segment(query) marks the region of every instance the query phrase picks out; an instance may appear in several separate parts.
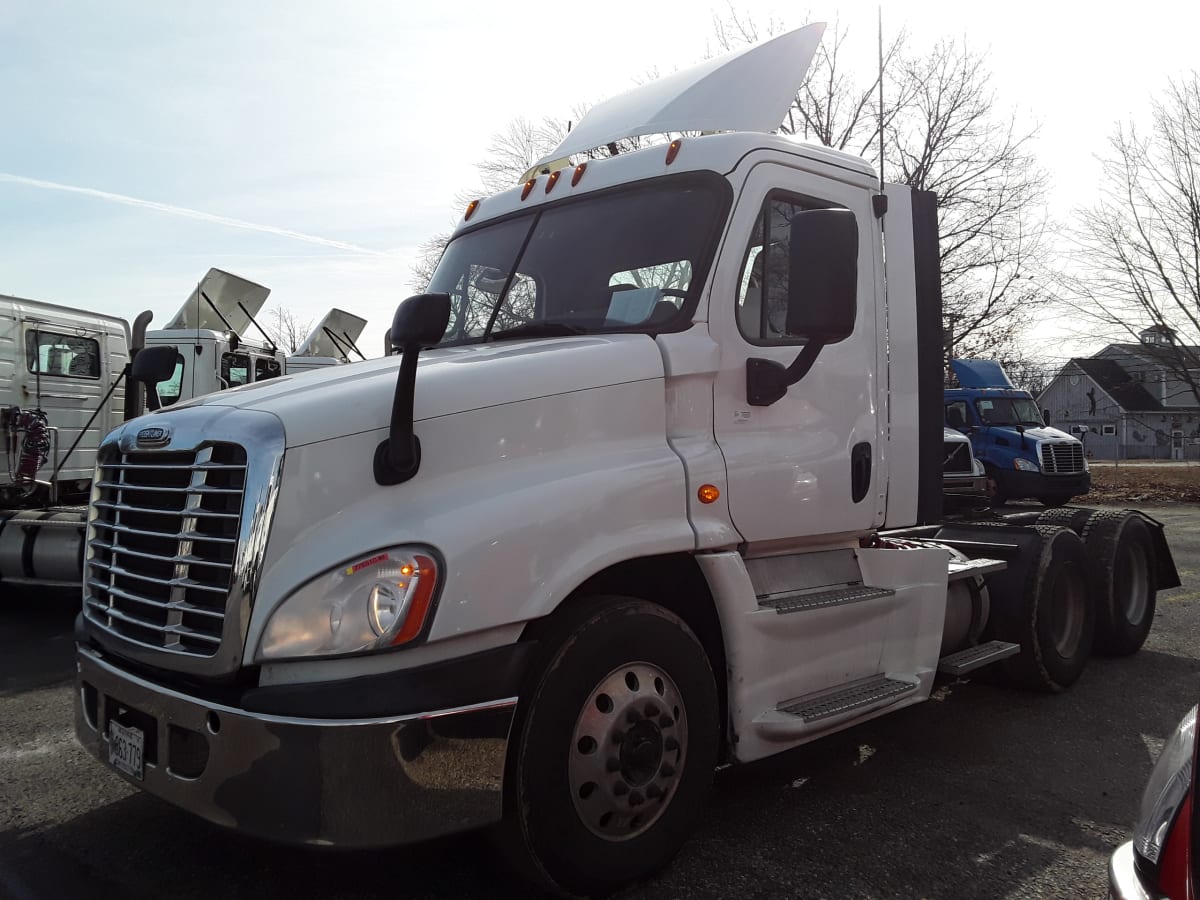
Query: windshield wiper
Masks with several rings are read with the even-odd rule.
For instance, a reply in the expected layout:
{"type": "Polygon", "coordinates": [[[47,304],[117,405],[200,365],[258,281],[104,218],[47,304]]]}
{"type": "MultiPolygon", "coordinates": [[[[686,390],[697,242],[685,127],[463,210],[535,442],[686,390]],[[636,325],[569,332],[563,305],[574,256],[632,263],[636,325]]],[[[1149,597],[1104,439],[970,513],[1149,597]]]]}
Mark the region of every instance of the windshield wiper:
{"type": "Polygon", "coordinates": [[[578,335],[586,333],[584,329],[562,322],[547,321],[530,323],[512,328],[492,332],[488,338],[492,341],[523,338],[578,335]]]}

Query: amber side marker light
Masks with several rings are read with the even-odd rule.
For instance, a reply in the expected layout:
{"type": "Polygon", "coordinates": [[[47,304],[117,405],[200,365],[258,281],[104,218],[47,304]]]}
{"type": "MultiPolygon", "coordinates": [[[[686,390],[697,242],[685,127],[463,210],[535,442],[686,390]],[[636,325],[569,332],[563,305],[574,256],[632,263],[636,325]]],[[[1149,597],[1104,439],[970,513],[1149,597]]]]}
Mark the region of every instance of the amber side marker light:
{"type": "Polygon", "coordinates": [[[560,169],[550,173],[545,189],[545,193],[549,194],[559,180],[561,173],[560,169]]]}
{"type": "Polygon", "coordinates": [[[521,195],[521,201],[525,200],[531,192],[537,181],[537,177],[536,176],[527,181],[524,186],[521,195]]]}
{"type": "Polygon", "coordinates": [[[697,494],[699,501],[705,504],[710,504],[716,501],[720,496],[720,491],[717,486],[710,484],[705,484],[699,487],[697,494]]]}
{"type": "Polygon", "coordinates": [[[469,221],[469,220],[478,208],[480,201],[477,199],[471,201],[467,206],[464,217],[464,221],[469,221]]]}
{"type": "Polygon", "coordinates": [[[572,187],[576,186],[580,181],[587,167],[587,163],[582,163],[577,165],[574,171],[571,182],[572,187]]]}
{"type": "Polygon", "coordinates": [[[668,166],[674,162],[678,154],[681,147],[682,141],[681,139],[675,139],[670,144],[667,151],[665,162],[668,166]]]}

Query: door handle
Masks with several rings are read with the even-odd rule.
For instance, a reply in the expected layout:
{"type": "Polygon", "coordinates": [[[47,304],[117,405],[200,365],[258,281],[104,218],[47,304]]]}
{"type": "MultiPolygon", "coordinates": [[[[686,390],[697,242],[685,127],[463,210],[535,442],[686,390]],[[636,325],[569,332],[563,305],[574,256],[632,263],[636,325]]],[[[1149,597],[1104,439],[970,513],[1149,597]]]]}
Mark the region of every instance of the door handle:
{"type": "Polygon", "coordinates": [[[853,446],[850,460],[851,470],[852,503],[859,503],[864,499],[868,492],[871,480],[872,450],[870,442],[861,442],[853,446]]]}

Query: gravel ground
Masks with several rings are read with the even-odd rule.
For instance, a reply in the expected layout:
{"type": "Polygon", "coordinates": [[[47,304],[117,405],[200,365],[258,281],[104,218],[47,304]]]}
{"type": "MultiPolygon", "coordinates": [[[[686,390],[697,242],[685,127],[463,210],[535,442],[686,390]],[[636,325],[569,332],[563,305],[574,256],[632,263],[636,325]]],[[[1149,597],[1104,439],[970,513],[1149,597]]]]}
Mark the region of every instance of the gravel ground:
{"type": "MultiPolygon", "coordinates": [[[[1166,736],[1200,693],[1200,507],[1176,505],[1149,511],[1165,522],[1185,586],[1161,596],[1154,629],[1144,651],[1127,660],[1096,659],[1073,690],[1057,697],[1022,693],[978,680],[943,684],[931,701],[760,763],[723,770],[694,837],[665,874],[622,895],[631,898],[906,897],[963,898],[1104,897],[1107,857],[1129,834],[1145,779],[1166,736]]],[[[70,732],[73,597],[4,595],[0,612],[0,896],[21,900],[67,897],[171,898],[361,898],[530,897],[528,887],[510,880],[480,837],[471,835],[387,853],[318,853],[272,846],[221,831],[131,789],[76,747],[70,732]]]]}

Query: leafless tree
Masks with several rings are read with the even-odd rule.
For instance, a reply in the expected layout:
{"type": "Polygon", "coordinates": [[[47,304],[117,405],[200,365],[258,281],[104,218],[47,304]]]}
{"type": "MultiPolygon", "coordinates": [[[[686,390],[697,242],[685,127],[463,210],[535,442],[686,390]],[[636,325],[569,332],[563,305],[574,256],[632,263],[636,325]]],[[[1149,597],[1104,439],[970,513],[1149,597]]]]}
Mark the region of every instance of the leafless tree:
{"type": "Polygon", "coordinates": [[[267,311],[267,331],[279,347],[289,354],[294,354],[307,337],[312,327],[312,321],[301,322],[292,310],[279,306],[274,306],[267,311]]]}
{"type": "Polygon", "coordinates": [[[1109,155],[1102,160],[1104,175],[1098,202],[1080,213],[1074,235],[1078,243],[1078,264],[1067,284],[1067,297],[1077,312],[1103,336],[1136,339],[1144,329],[1155,328],[1165,339],[1144,350],[1185,386],[1200,405],[1200,263],[1200,76],[1194,70],[1189,77],[1170,82],[1161,97],[1152,100],[1150,133],[1143,134],[1134,123],[1118,125],[1109,142],[1109,155]]]}
{"type": "MultiPolygon", "coordinates": [[[[883,47],[884,107],[878,109],[879,69],[863,80],[847,71],[845,60],[849,30],[836,22],[826,32],[809,73],[780,130],[880,162],[880,127],[884,133],[883,169],[887,180],[937,192],[940,225],[943,308],[954,337],[953,352],[959,356],[1004,356],[1011,359],[1018,355],[1017,338],[1036,308],[1049,303],[1053,292],[1038,286],[1047,280],[1046,222],[1044,201],[1047,177],[1033,159],[1030,147],[1037,129],[1019,130],[1014,117],[1000,112],[984,57],[960,41],[943,40],[923,55],[913,52],[903,31],[883,47]]],[[[718,47],[724,51],[780,33],[787,27],[778,19],[759,24],[730,7],[728,14],[714,22],[718,47]]]]}
{"type": "MultiPolygon", "coordinates": [[[[943,305],[954,334],[954,352],[961,356],[1017,356],[1017,337],[1035,309],[1049,301],[1052,292],[1043,289],[1046,254],[1044,200],[1046,177],[1029,152],[1035,130],[1019,130],[1013,117],[1000,113],[983,56],[958,41],[943,41],[925,55],[911,53],[903,31],[883,48],[884,107],[881,116],[877,104],[880,73],[876,71],[859,80],[847,68],[848,29],[836,23],[826,32],[808,76],[779,130],[879,161],[879,133],[884,131],[884,169],[889,179],[939,193],[943,305]]],[[[570,124],[550,118],[536,124],[519,118],[490,142],[486,161],[479,166],[484,194],[514,185],[536,160],[546,155],[568,130],[570,124]]],[[[759,22],[731,8],[714,20],[714,44],[708,53],[729,51],[785,31],[786,27],[778,18],[759,22]]],[[[440,235],[423,246],[413,272],[414,288],[425,288],[447,238],[440,235]]],[[[654,139],[629,141],[629,148],[654,139]]]]}

